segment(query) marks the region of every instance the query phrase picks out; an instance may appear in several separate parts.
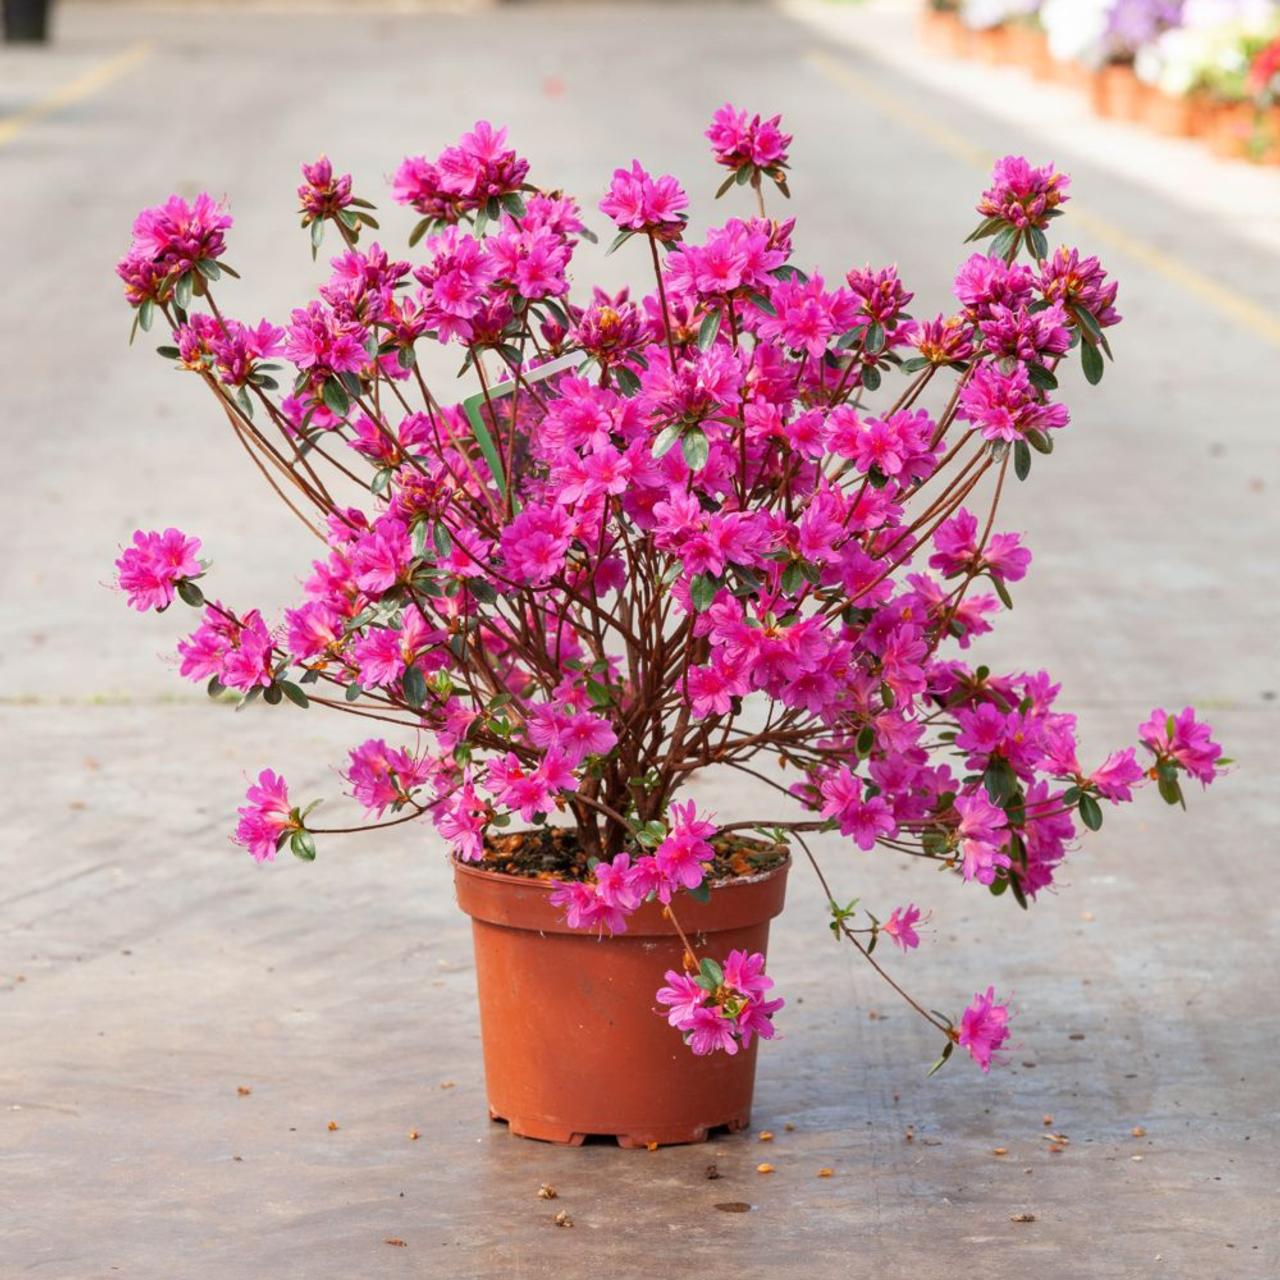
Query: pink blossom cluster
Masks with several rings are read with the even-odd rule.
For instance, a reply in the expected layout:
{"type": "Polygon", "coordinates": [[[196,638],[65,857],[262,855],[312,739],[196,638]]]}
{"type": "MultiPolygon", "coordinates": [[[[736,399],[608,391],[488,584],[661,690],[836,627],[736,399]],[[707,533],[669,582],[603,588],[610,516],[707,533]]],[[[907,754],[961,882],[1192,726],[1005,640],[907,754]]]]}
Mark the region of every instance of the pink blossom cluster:
{"type": "Polygon", "coordinates": [[[201,545],[200,539],[189,537],[173,527],[160,532],[136,530],[131,545],[123,550],[115,564],[119,586],[127,593],[129,605],[140,611],[162,610],[171,605],[180,582],[200,577],[203,571],[197,555],[201,545]]]}
{"type": "Polygon", "coordinates": [[[351,174],[335,175],[330,160],[322,155],[315,162],[302,165],[303,182],[297,189],[301,211],[310,219],[332,218],[353,203],[351,174]]]}
{"type": "Polygon", "coordinates": [[[528,172],[528,163],[506,144],[506,128],[496,128],[482,120],[454,146],[446,147],[433,162],[419,156],[405,158],[393,177],[393,194],[396,201],[412,207],[428,220],[452,223],[469,214],[485,208],[491,200],[498,201],[520,192],[528,172]]]}
{"type": "Polygon", "coordinates": [[[117,274],[125,284],[126,298],[136,307],[148,302],[157,302],[170,297],[178,280],[204,265],[213,274],[225,250],[225,234],[233,222],[220,204],[203,192],[191,204],[174,194],[164,204],[141,211],[134,222],[132,243],[126,255],[117,265],[117,274]]]}
{"type": "MultiPolygon", "coordinates": [[[[979,892],[1026,905],[1058,886],[1077,839],[1149,782],[1171,806],[1223,769],[1221,749],[1192,710],[1152,713],[1132,745],[1085,756],[1056,682],[1036,666],[994,672],[972,653],[1010,607],[1032,561],[1022,537],[999,520],[999,498],[1070,423],[1057,374],[1074,359],[1097,381],[1118,292],[1096,259],[1038,244],[1065,199],[1066,177],[1013,158],[1001,161],[981,205],[994,243],[962,264],[954,285],[960,309],[918,322],[896,267],[854,267],[825,277],[796,262],[793,224],[756,209],[689,237],[682,187],[635,164],[617,171],[602,204],[650,284],[612,294],[575,285],[572,262],[588,232],[572,198],[535,187],[502,130],[483,123],[434,161],[407,159],[395,176],[396,197],[436,225],[415,236],[403,261],[349,239],[325,283],[280,326],[244,324],[198,289],[190,313],[154,282],[221,255],[227,220],[208,197],[144,212],[121,270],[131,304],[156,308],[175,332],[163,356],[204,377],[299,515],[325,542],[290,606],[275,614],[203,600],[196,542],[175,530],[138,534],[117,563],[119,583],[134,608],[165,608],[176,594],[205,611],[178,651],[183,676],[272,705],[320,706],[360,717],[363,732],[342,773],[371,824],[428,819],[460,860],[481,860],[489,837],[510,823],[568,825],[590,871],[551,890],[572,927],[617,934],[645,902],[677,914],[687,896],[716,892],[715,848],[747,829],[781,843],[816,832],[860,855],[884,848],[932,862],[979,892]],[[759,809],[719,828],[679,794],[690,777],[714,768],[760,779],[759,809]],[[463,361],[458,389],[424,372],[447,345],[463,361]]],[[[758,957],[739,956],[691,977],[671,973],[659,999],[696,1052],[732,1051],[773,1029],[758,957]]],[[[253,787],[235,838],[262,861],[287,839],[298,857],[314,856],[313,830],[270,770],[253,787]]],[[[725,108],[709,130],[719,157],[786,158],[781,123],[725,108]]],[[[832,930],[868,950],[885,934],[904,954],[918,947],[922,910],[913,903],[882,919],[832,904],[832,930]]],[[[986,1069],[1007,1035],[1007,1010],[989,989],[955,1024],[929,1018],[986,1069]]],[[[331,170],[308,165],[309,189],[346,198],[331,170]]]]}
{"type": "Polygon", "coordinates": [[[726,104],[716,111],[705,135],[711,143],[714,157],[718,164],[734,170],[749,166],[762,170],[782,169],[786,167],[792,136],[782,131],[780,114],[764,120],[759,113],[749,116],[747,112],[726,104]]]}
{"type": "Polygon", "coordinates": [[[681,1032],[694,1055],[704,1056],[719,1050],[731,1055],[749,1047],[754,1037],[774,1038],[773,1016],[785,1001],[765,998],[775,983],[763,973],[765,956],[732,949],[721,964],[705,958],[697,977],[670,970],[665,975],[667,985],[657,990],[657,1002],[668,1007],[667,1021],[681,1032]]]}

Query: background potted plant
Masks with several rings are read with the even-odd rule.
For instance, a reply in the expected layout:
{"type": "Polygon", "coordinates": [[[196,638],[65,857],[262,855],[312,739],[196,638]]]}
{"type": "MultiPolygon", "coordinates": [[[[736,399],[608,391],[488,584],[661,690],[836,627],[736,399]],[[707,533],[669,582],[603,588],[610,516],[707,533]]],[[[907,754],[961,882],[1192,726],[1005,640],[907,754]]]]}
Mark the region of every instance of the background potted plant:
{"type": "MultiPolygon", "coordinates": [[[[1096,260],[1048,241],[1069,197],[1066,176],[1011,156],[997,164],[970,242],[990,242],[960,266],[954,310],[916,320],[897,270],[855,267],[832,283],[793,262],[793,222],[768,216],[765,190],[788,197],[787,136],[779,121],[723,107],[707,131],[722,183],[750,207],[694,241],[680,183],[634,164],[616,171],[599,208],[617,230],[611,246],[649,275],[645,294],[588,292],[570,283],[571,258],[590,233],[574,200],[535,184],[503,131],[483,123],[435,158],[408,157],[394,175],[394,198],[417,214],[404,261],[362,240],[378,227],[371,207],[325,159],[303,166],[299,216],[316,255],[330,231],[340,243],[327,283],[283,325],[241,322],[224,309],[230,215],[207,195],[142,211],[119,271],[139,332],[165,321],[161,358],[203,382],[262,475],[322,547],[298,602],[277,620],[209,597],[199,541],[176,529],[138,533],[116,562],[119,586],[140,611],[182,602],[201,612],[198,628],[178,646],[182,673],[222,700],[349,714],[363,733],[343,772],[367,820],[331,826],[268,768],[250,788],[234,836],[260,863],[286,849],[309,863],[327,836],[428,821],[451,847],[460,905],[473,916],[491,1111],[519,1132],[565,1142],[604,1132],[632,1145],[693,1140],[748,1119],[755,1052],[782,1006],[764,972],[766,936],[794,850],[828,884],[807,837],[838,830],[854,849],[905,852],[1018,910],[1050,887],[1073,839],[1148,781],[1179,806],[1185,777],[1207,784],[1225,761],[1193,711],[1152,713],[1130,746],[1086,766],[1051,677],[1035,666],[1002,674],[968,660],[970,647],[1008,608],[1031,559],[1018,534],[996,529],[1001,494],[1045,463],[1070,416],[1056,394],[1065,361],[1096,384],[1110,359],[1117,290],[1096,260]],[[680,795],[693,777],[739,771],[757,783],[758,809],[720,817],[680,795]],[[432,372],[442,356],[461,366],[455,383],[432,372]]],[[[918,906],[843,903],[827,889],[829,930],[861,954],[939,1034],[939,1066],[960,1046],[986,1071],[1009,1034],[1007,1008],[990,985],[953,1017],[906,993],[878,945],[914,950],[924,917],[918,906]]]]}

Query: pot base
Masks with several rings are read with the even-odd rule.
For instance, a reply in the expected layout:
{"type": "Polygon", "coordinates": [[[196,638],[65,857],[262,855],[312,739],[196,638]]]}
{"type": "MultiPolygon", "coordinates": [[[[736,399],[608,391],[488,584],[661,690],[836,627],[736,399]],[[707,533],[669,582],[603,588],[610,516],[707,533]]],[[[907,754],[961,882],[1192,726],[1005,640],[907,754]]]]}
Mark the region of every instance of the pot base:
{"type": "Polygon", "coordinates": [[[490,1120],[499,1123],[505,1123],[514,1136],[573,1147],[582,1146],[588,1137],[616,1140],[618,1147],[625,1149],[638,1149],[658,1146],[698,1144],[705,1142],[716,1132],[737,1133],[749,1127],[750,1113],[746,1112],[717,1124],[690,1126],[662,1127],[617,1133],[581,1133],[540,1118],[503,1117],[490,1109],[490,1120]]]}

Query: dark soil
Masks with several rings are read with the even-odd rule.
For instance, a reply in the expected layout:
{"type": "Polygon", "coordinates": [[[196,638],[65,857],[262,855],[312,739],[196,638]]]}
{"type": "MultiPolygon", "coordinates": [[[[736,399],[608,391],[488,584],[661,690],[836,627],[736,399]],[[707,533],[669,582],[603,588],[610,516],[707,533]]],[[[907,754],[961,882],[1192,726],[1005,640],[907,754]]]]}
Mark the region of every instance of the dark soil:
{"type": "MultiPolygon", "coordinates": [[[[588,855],[580,848],[576,829],[563,827],[540,827],[490,837],[486,842],[485,857],[479,865],[482,869],[533,879],[586,880],[591,876],[588,855]]],[[[712,837],[711,843],[716,855],[707,877],[712,884],[760,874],[781,865],[789,855],[786,847],[763,840],[731,833],[712,837]]]]}

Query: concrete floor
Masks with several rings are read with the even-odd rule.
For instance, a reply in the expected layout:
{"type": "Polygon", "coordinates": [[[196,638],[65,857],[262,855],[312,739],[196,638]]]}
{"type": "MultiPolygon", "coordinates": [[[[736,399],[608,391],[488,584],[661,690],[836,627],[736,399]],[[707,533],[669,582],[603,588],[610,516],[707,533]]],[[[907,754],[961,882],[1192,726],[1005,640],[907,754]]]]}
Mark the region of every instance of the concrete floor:
{"type": "MultiPolygon", "coordinates": [[[[941,1008],[994,981],[1018,1009],[1011,1065],[985,1078],[961,1061],[927,1081],[933,1037],[828,938],[815,889],[798,870],[770,963],[788,1000],[780,1040],[762,1052],[754,1132],[692,1149],[566,1151],[515,1139],[485,1119],[469,942],[437,844],[420,833],[323,846],[318,862],[256,868],[225,839],[247,772],[277,766],[305,793],[335,792],[346,726],[280,707],[234,716],[186,688],[159,660],[188,617],[138,618],[104,587],[116,545],[135,528],[179,524],[203,536],[224,599],[272,606],[290,599],[307,544],[258,489],[198,389],[125,340],[129,321],[110,274],[135,209],[176,189],[230,194],[239,312],[279,316],[316,278],[292,213],[296,163],[326,149],[372,197],[403,152],[436,149],[481,115],[508,122],[538,174],[589,197],[633,154],[685,176],[706,222],[714,179],[699,130],[723,99],[784,113],[793,131],[800,253],[829,269],[897,260],[927,310],[942,307],[983,174],[930,121],[986,152],[1044,154],[1037,135],[858,52],[840,49],[770,8],[689,5],[499,9],[470,16],[226,15],[63,5],[55,50],[0,52],[0,113],[19,112],[141,41],[155,44],[124,76],[23,126],[0,147],[7,219],[0,311],[8,551],[1,570],[0,681],[7,825],[0,860],[0,1277],[368,1277],[888,1276],[1273,1277],[1278,1271],[1275,989],[1277,802],[1268,769],[1275,734],[1278,350],[1257,308],[1277,309],[1277,260],[1218,223],[1061,146],[1052,149],[1091,215],[1077,240],[1102,251],[1122,281],[1118,363],[1097,392],[1074,387],[1075,424],[1009,505],[1005,526],[1026,530],[1037,560],[991,657],[1052,669],[1096,750],[1127,739],[1152,704],[1201,706],[1241,767],[1181,819],[1152,800],[1120,816],[1071,861],[1067,887],[1030,912],[833,844],[826,860],[841,888],[884,907],[911,897],[934,908],[934,937],[896,970],[941,1008]]],[[[696,794],[727,817],[743,796],[710,784],[696,794]]],[[[621,253],[601,265],[600,280],[618,284],[635,265],[621,253]]]]}

